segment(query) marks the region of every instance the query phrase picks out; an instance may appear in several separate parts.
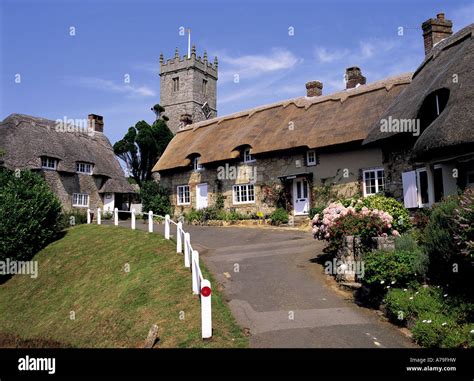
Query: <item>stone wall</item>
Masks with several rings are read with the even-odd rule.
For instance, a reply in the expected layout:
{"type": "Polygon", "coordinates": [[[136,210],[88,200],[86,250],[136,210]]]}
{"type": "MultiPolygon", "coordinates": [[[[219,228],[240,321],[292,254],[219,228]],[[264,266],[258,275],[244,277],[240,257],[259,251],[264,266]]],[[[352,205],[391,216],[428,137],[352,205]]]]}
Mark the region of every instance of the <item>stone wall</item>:
{"type": "MultiPolygon", "coordinates": [[[[274,210],[274,206],[266,204],[263,199],[263,187],[282,183],[279,177],[308,173],[311,180],[310,186],[317,187],[330,180],[336,183],[335,188],[340,191],[341,195],[350,196],[360,191],[361,170],[376,167],[381,167],[381,154],[380,149],[356,149],[344,152],[318,154],[319,164],[312,166],[306,166],[306,152],[301,152],[281,154],[258,158],[256,162],[247,164],[236,161],[210,166],[206,166],[204,170],[196,172],[190,169],[178,171],[171,173],[164,172],[159,175],[162,186],[170,190],[172,204],[175,208],[175,215],[186,212],[196,207],[196,185],[202,183],[208,183],[208,206],[212,206],[215,202],[217,194],[221,193],[224,197],[225,210],[234,209],[241,213],[258,213],[269,214],[274,210]],[[250,183],[255,176],[255,203],[245,204],[233,204],[232,185],[250,183]],[[176,194],[178,185],[190,185],[190,198],[191,204],[187,206],[178,206],[176,194]],[[230,175],[232,166],[239,175],[234,178],[230,175]],[[224,173],[224,178],[217,174],[224,173]]],[[[290,182],[290,191],[292,187],[290,182]]]]}
{"type": "Polygon", "coordinates": [[[73,209],[81,210],[81,209],[85,211],[88,208],[76,207],[72,207],[72,193],[85,193],[89,195],[89,208],[94,210],[99,207],[103,208],[103,201],[98,191],[102,185],[103,181],[101,177],[79,174],[60,173],[56,171],[50,171],[44,170],[42,173],[46,181],[62,203],[63,209],[69,211],[73,209]]]}

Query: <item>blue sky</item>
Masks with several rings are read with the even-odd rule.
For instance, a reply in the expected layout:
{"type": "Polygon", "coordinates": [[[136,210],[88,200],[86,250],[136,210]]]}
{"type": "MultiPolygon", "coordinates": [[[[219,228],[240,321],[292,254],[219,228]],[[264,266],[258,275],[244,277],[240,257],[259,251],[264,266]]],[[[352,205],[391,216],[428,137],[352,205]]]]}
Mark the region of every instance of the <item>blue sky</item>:
{"type": "Polygon", "coordinates": [[[162,51],[167,59],[173,57],[175,47],[179,47],[181,55],[186,53],[187,38],[179,35],[180,26],[192,29],[192,43],[196,45],[198,56],[206,49],[212,60],[215,54],[219,57],[218,114],[223,115],[279,100],[305,95],[305,82],[320,79],[324,84],[324,95],[344,88],[343,77],[346,67],[358,65],[370,82],[392,75],[415,70],[424,56],[420,23],[441,11],[454,22],[454,31],[474,21],[474,1],[403,0],[399,1],[219,1],[142,1],[82,0],[44,1],[0,0],[0,120],[12,113],[21,113],[53,119],[82,119],[92,112],[104,116],[105,132],[113,143],[121,138],[128,127],[143,119],[152,122],[154,117],[149,108],[159,102],[159,55],[162,51]],[[404,26],[404,36],[398,36],[398,26],[404,26]],[[234,83],[234,74],[239,74],[240,83],[234,83]],[[21,83],[15,83],[17,73],[21,75],[21,83]],[[294,28],[294,35],[288,34],[290,26],[294,28]],[[126,75],[130,76],[130,84],[124,81],[126,75]],[[71,27],[75,28],[75,36],[70,35],[71,27]]]}

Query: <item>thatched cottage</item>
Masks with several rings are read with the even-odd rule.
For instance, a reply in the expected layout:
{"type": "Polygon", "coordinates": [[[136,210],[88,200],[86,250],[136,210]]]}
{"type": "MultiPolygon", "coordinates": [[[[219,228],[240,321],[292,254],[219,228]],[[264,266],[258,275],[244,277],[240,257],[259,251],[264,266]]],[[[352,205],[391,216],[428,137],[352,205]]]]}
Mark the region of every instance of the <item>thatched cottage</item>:
{"type": "Polygon", "coordinates": [[[348,196],[359,192],[365,195],[374,194],[384,190],[384,175],[382,165],[382,151],[376,147],[362,147],[361,143],[365,139],[370,128],[410,82],[411,74],[399,76],[368,84],[358,67],[351,67],[346,72],[346,89],[331,95],[322,96],[322,83],[315,81],[306,84],[307,96],[292,99],[189,125],[179,130],[157,163],[153,170],[159,172],[161,184],[171,190],[175,214],[214,205],[218,194],[223,195],[225,208],[241,212],[269,214],[274,208],[269,194],[276,185],[282,187],[290,198],[291,207],[295,216],[308,214],[312,201],[312,191],[315,186],[332,183],[342,195],[348,196]]]}
{"type": "Polygon", "coordinates": [[[406,207],[411,208],[429,206],[448,195],[457,193],[459,189],[474,185],[474,23],[452,35],[452,21],[445,19],[444,14],[438,14],[436,18],[428,20],[422,25],[425,45],[425,59],[414,73],[411,84],[402,91],[378,121],[374,123],[370,132],[364,143],[365,147],[382,147],[386,191],[399,199],[403,199],[406,207]],[[407,128],[417,122],[419,131],[407,128]],[[391,121],[391,128],[387,128],[387,121],[391,121]],[[399,128],[393,128],[397,122],[399,128]]]}
{"type": "Polygon", "coordinates": [[[127,208],[129,204],[129,197],[135,192],[125,177],[108,139],[103,133],[104,125],[102,117],[94,114],[89,115],[86,125],[82,126],[30,116],[17,114],[12,114],[0,123],[0,149],[3,154],[4,167],[14,170],[19,169],[29,169],[41,173],[61,202],[65,211],[77,208],[88,208],[95,209],[99,207],[111,211],[116,207],[120,209],[127,208]]]}

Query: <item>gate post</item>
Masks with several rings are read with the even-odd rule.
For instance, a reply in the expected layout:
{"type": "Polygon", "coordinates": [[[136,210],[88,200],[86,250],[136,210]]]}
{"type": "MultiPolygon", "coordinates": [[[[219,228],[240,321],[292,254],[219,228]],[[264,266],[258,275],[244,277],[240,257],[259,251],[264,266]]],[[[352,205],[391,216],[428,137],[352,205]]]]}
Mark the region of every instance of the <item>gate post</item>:
{"type": "Polygon", "coordinates": [[[132,209],[131,212],[131,229],[134,230],[135,230],[136,226],[135,215],[135,209],[132,209]]]}
{"type": "Polygon", "coordinates": [[[100,225],[101,223],[101,210],[99,207],[97,210],[97,224],[100,225]]]}
{"type": "Polygon", "coordinates": [[[114,225],[117,226],[118,226],[118,208],[114,208],[114,225]]]}
{"type": "Polygon", "coordinates": [[[182,222],[178,222],[177,225],[177,253],[182,253],[182,222]]]}
{"type": "Polygon", "coordinates": [[[148,213],[148,232],[151,233],[153,232],[153,213],[154,212],[150,211],[148,213]]]}

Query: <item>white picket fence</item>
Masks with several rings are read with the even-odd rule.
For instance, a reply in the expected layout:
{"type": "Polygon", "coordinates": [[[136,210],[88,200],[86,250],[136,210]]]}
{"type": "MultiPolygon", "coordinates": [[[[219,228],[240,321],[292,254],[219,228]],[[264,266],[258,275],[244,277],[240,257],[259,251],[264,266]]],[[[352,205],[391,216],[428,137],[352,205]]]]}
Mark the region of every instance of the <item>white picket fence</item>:
{"type": "MultiPolygon", "coordinates": [[[[153,214],[150,210],[148,213],[148,232],[153,233],[154,226],[152,218],[157,217],[164,220],[164,233],[165,239],[169,240],[171,224],[176,225],[176,252],[182,254],[184,249],[184,263],[185,267],[190,268],[192,277],[192,292],[196,295],[200,295],[201,308],[202,339],[208,339],[212,337],[212,328],[211,283],[203,277],[199,262],[199,255],[198,251],[194,250],[191,245],[190,234],[184,231],[182,222],[176,222],[171,219],[169,215],[163,216],[153,214]]],[[[131,229],[136,230],[136,215],[145,213],[136,213],[134,209],[130,211],[122,211],[114,208],[114,225],[118,227],[118,212],[131,213],[131,229]]],[[[96,221],[98,225],[102,224],[102,212],[98,207],[96,221]]],[[[91,210],[87,208],[87,223],[92,224],[91,210]]]]}

